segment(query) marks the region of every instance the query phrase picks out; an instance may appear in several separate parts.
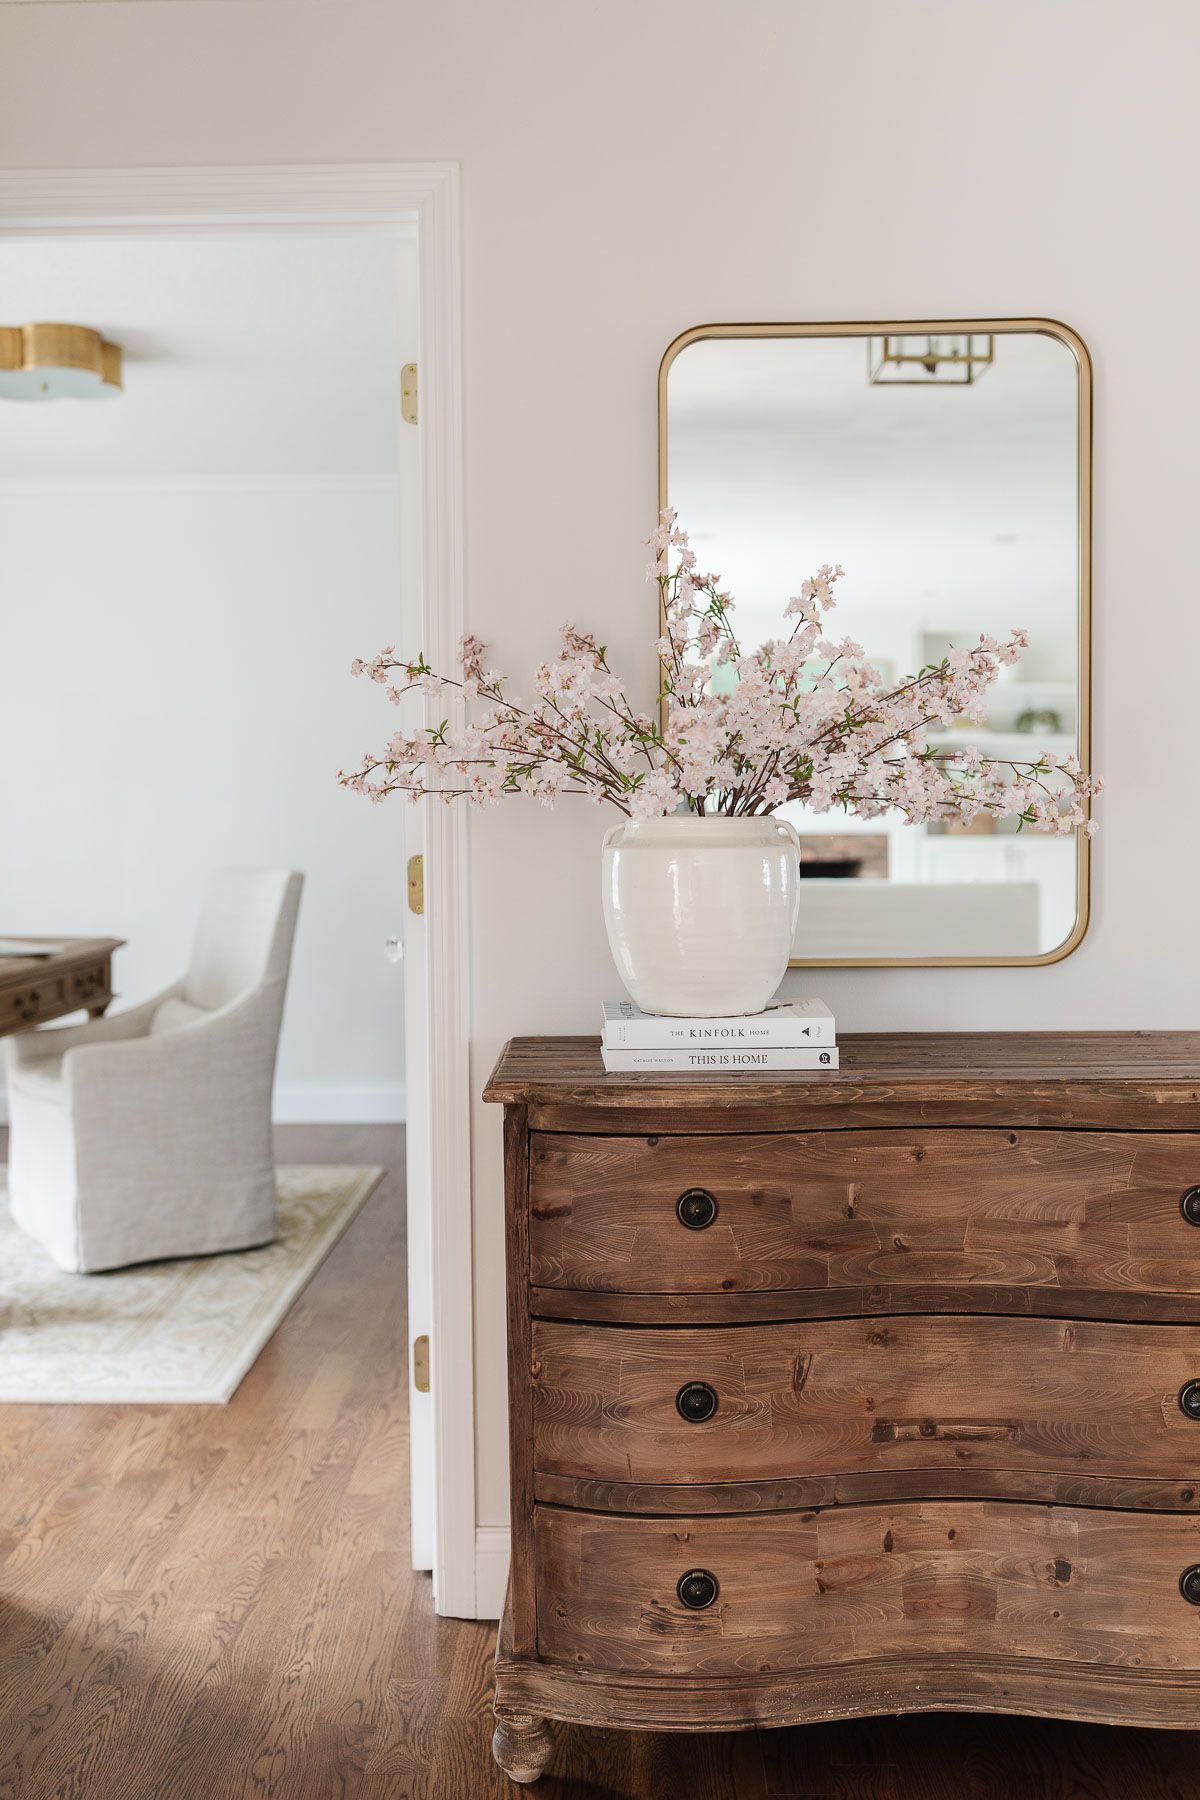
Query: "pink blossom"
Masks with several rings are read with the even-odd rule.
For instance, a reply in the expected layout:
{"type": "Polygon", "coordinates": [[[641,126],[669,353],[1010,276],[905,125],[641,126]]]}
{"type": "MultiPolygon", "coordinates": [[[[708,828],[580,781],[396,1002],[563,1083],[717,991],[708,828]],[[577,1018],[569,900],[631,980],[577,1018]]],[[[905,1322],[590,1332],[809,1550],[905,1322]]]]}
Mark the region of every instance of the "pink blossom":
{"type": "Polygon", "coordinates": [[[639,818],[677,810],[747,815],[799,800],[817,812],[838,809],[869,819],[895,811],[913,822],[988,814],[1059,833],[1096,829],[1088,810],[1102,783],[1082,770],[1077,756],[1043,755],[1019,762],[989,759],[973,744],[930,750],[928,734],[958,719],[985,721],[988,693],[1002,666],[1013,663],[1030,640],[1022,629],[1003,642],[982,633],[974,649],[954,648],[940,664],[886,685],[857,642],[825,635],[823,615],[834,610],[842,565],[824,564],[785,605],[791,633],[743,654],[733,626],[734,603],[715,574],[703,574],[673,511],[667,510],[649,541],[666,629],[655,645],[662,663],[665,719],[636,712],[595,635],[568,623],[562,627],[558,655],[534,670],[532,705],[510,696],[502,676],[484,664],[488,646],[469,633],[460,642],[457,677],[436,674],[422,656],[398,661],[391,645],[369,660],[355,659],[351,671],[384,685],[393,704],[415,690],[438,704],[423,731],[393,734],[382,757],[365,755],[358,769],[338,773],[343,786],[377,801],[394,792],[491,804],[511,793],[525,793],[552,807],[562,795],[580,795],[639,818]]]}

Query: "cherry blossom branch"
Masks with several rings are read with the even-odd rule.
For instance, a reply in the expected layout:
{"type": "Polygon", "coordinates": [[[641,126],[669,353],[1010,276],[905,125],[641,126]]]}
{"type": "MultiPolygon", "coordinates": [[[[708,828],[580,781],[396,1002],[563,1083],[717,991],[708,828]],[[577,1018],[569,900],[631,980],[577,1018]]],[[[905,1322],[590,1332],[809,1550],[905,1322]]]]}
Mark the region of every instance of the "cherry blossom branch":
{"type": "Polygon", "coordinates": [[[892,810],[911,820],[990,815],[1055,830],[1094,829],[1089,805],[1102,786],[1071,756],[1026,760],[985,757],[976,746],[930,747],[925,734],[961,718],[981,722],[990,685],[1029,642],[1019,630],[1002,642],[988,637],[888,686],[852,641],[831,642],[824,628],[843,569],[825,564],[785,606],[790,634],[743,655],[731,622],[733,603],[715,574],[700,573],[686,536],[668,510],[650,540],[661,615],[660,653],[665,724],[638,712],[593,635],[565,625],[557,657],[535,671],[536,700],[525,705],[508,695],[504,678],[484,666],[485,646],[471,635],[461,640],[458,675],[437,674],[421,656],[406,662],[389,645],[369,662],[356,661],[352,671],[385,685],[395,705],[412,692],[453,695],[455,719],[392,737],[383,756],[366,755],[358,768],[338,775],[344,785],[377,801],[394,792],[488,803],[513,793],[529,793],[551,806],[562,794],[582,794],[636,818],[687,808],[698,813],[754,817],[796,800],[819,812],[839,809],[870,818],[892,810]]]}

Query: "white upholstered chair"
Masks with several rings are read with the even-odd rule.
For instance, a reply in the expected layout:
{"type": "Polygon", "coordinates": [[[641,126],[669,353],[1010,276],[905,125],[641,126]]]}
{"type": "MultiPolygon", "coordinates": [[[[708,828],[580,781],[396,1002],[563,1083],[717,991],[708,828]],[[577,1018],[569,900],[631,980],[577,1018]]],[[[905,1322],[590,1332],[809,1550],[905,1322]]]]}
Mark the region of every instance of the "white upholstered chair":
{"type": "Polygon", "coordinates": [[[215,874],[203,908],[186,977],[139,1007],[82,1025],[20,1034],[9,1039],[10,1199],[15,1221],[44,1244],[61,1268],[84,1273],[167,1257],[192,1256],[262,1244],[275,1236],[275,1181],[271,1133],[271,1103],[277,1044],[303,876],[282,869],[226,869],[215,874]]]}

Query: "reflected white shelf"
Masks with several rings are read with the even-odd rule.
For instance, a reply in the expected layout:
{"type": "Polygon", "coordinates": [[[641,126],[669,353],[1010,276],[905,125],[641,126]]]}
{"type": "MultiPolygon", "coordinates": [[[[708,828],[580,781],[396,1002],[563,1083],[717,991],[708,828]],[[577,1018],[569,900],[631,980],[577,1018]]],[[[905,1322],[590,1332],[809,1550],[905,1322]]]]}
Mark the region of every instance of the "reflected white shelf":
{"type": "Polygon", "coordinates": [[[1001,675],[991,691],[997,695],[1012,692],[1035,694],[1075,694],[1077,682],[1075,675],[1062,679],[1034,678],[1024,678],[1018,675],[1010,678],[1001,675]]]}
{"type": "Polygon", "coordinates": [[[1068,733],[999,731],[977,727],[970,730],[947,730],[927,733],[927,742],[933,747],[964,750],[972,745],[977,746],[983,756],[1023,762],[1035,762],[1041,751],[1049,751],[1061,757],[1078,750],[1075,732],[1068,733]]]}

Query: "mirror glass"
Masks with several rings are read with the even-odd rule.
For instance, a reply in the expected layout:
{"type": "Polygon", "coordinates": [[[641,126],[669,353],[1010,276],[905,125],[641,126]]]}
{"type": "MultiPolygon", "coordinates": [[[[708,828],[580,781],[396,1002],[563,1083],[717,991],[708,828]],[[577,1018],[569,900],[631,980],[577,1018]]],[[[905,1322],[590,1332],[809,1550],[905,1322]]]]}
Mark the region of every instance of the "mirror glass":
{"type": "MultiPolygon", "coordinates": [[[[899,679],[988,633],[1006,639],[1014,626],[1028,630],[1031,645],[990,691],[986,725],[955,727],[953,744],[976,742],[987,756],[1031,762],[1042,749],[1087,757],[1086,618],[1089,375],[1083,345],[1063,326],[987,322],[963,327],[712,327],[685,334],[664,358],[660,392],[661,502],[675,507],[703,568],[716,570],[737,604],[733,622],[743,649],[781,633],[786,599],[824,563],[845,565],[829,633],[859,641],[882,674],[899,679]]],[[[1081,832],[1065,839],[985,818],[966,828],[788,808],[804,844],[797,963],[1050,962],[1074,947],[1086,926],[1087,843],[1081,832]]]]}

